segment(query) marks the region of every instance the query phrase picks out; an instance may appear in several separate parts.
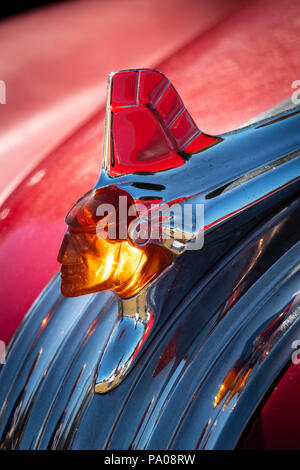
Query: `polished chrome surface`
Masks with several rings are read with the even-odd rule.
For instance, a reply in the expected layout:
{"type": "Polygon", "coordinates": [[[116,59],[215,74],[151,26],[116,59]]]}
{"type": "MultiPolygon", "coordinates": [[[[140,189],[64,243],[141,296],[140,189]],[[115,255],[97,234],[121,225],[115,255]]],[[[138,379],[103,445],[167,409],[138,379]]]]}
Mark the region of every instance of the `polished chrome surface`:
{"type": "Polygon", "coordinates": [[[100,360],[99,368],[96,379],[95,390],[96,393],[105,393],[116,387],[129,371],[129,369],[143,344],[150,332],[153,325],[155,315],[149,306],[150,302],[147,298],[148,289],[144,289],[141,293],[131,299],[119,299],[119,312],[118,319],[112,330],[100,360]]]}
{"type": "MultiPolygon", "coordinates": [[[[111,185],[117,185],[132,195],[135,200],[152,199],[160,199],[160,204],[203,204],[205,213],[205,228],[206,232],[253,205],[257,205],[266,199],[267,204],[272,203],[272,198],[280,189],[290,186],[291,193],[295,193],[295,183],[299,182],[300,145],[298,131],[300,124],[300,110],[297,108],[239,130],[220,136],[217,144],[194,155],[182,166],[153,174],[134,174],[111,178],[104,165],[103,170],[95,188],[111,185]]],[[[158,242],[150,238],[148,242],[158,242]]],[[[188,233],[186,238],[190,240],[188,233]]]]}
{"type": "MultiPolygon", "coordinates": [[[[192,157],[184,166],[153,175],[130,175],[131,181],[127,177],[109,178],[109,170],[104,162],[104,170],[96,187],[107,184],[117,184],[128,192],[138,201],[148,198],[160,199],[161,203],[156,205],[148,211],[146,218],[144,213],[129,226],[129,235],[133,243],[138,244],[138,238],[134,235],[138,226],[148,225],[149,212],[154,220],[160,220],[156,213],[169,215],[166,226],[161,222],[162,234],[166,231],[168,236],[159,239],[149,236],[146,242],[162,245],[176,257],[191,249],[202,249],[204,239],[211,230],[237,216],[248,217],[250,208],[257,217],[261,212],[272,210],[278,203],[278,198],[288,198],[299,191],[300,183],[300,143],[297,129],[300,124],[300,111],[294,110],[260,122],[245,129],[222,136],[216,145],[192,157]],[[168,210],[176,205],[183,208],[187,203],[194,207],[191,225],[182,227],[182,218],[168,210]],[[204,219],[199,227],[195,222],[196,207],[204,207],[204,219]],[[173,228],[170,234],[170,220],[173,228]]],[[[147,300],[151,289],[147,289],[147,293],[144,297],[149,304],[146,310],[153,310],[155,319],[151,334],[147,328],[148,322],[138,323],[139,329],[129,321],[120,321],[109,340],[109,345],[106,350],[105,357],[101,359],[99,374],[95,391],[103,393],[118,385],[129,372],[145,340],[143,335],[149,336],[147,343],[161,321],[161,312],[147,300]],[[118,337],[124,329],[125,333],[121,343],[118,337]]],[[[159,278],[151,284],[157,284],[160,289],[159,278]]],[[[107,135],[104,146],[104,156],[107,146],[107,135]]],[[[166,295],[166,288],[161,291],[161,296],[166,295]]]]}
{"type": "Polygon", "coordinates": [[[56,449],[63,448],[86,449],[205,449],[234,447],[258,405],[291,357],[291,343],[300,336],[300,246],[299,241],[300,219],[300,140],[299,135],[300,113],[297,109],[220,137],[217,144],[194,155],[181,167],[153,174],[132,174],[112,179],[104,169],[96,186],[119,185],[137,200],[148,198],[160,199],[161,203],[204,204],[205,240],[202,250],[190,251],[183,244],[172,265],[135,298],[121,301],[109,291],[76,298],[62,298],[57,276],[32,307],[9,347],[6,364],[0,370],[0,447],[7,449],[56,449]]]}
{"type": "Polygon", "coordinates": [[[12,345],[0,376],[0,440],[2,448],[158,449],[233,448],[258,404],[291,356],[291,344],[299,335],[300,246],[298,240],[300,213],[300,200],[290,202],[273,216],[249,232],[252,222],[240,223],[239,230],[246,232],[239,242],[236,227],[219,228],[208,235],[200,257],[195,256],[196,252],[186,253],[177,260],[182,262],[160,279],[160,289],[152,285],[151,300],[161,315],[161,319],[127,377],[118,387],[104,394],[95,394],[94,387],[97,378],[99,361],[119,319],[119,308],[116,296],[108,292],[70,299],[61,298],[57,277],[49,286],[32,309],[12,345]],[[225,243],[226,255],[214,256],[216,246],[225,243]],[[236,381],[228,381],[233,371],[237,378],[248,375],[237,388],[236,381]],[[227,390],[215,400],[225,382],[227,390]]]}
{"type": "MultiPolygon", "coordinates": [[[[300,186],[299,166],[300,162],[300,143],[298,133],[300,122],[300,109],[290,110],[231,133],[213,138],[213,145],[205,146],[199,153],[177,155],[181,160],[181,166],[162,171],[138,173],[112,177],[116,154],[112,120],[117,118],[114,110],[127,113],[148,112],[149,102],[141,104],[139,100],[141,73],[153,74],[170,90],[172,84],[158,72],[135,70],[110,75],[108,82],[102,173],[94,189],[116,185],[134,198],[138,215],[127,228],[131,246],[159,245],[169,252],[168,262],[172,264],[130,301],[119,300],[118,319],[101,354],[95,389],[96,393],[105,393],[119,385],[130,371],[142,351],[160,326],[165,314],[151,300],[151,292],[162,286],[160,281],[170,269],[174,269],[178,258],[190,250],[199,252],[203,247],[204,239],[212,230],[238,216],[248,218],[251,212],[257,216],[276,207],[278,200],[283,200],[297,193],[300,186]],[[127,94],[133,93],[134,100],[125,105],[127,94]],[[145,199],[148,203],[152,200],[156,202],[141,209],[141,205],[145,199]],[[151,231],[145,236],[140,236],[149,225],[151,220],[151,231]],[[187,223],[186,210],[189,205],[192,209],[187,223]],[[117,106],[113,101],[113,93],[117,93],[117,106]],[[128,314],[128,304],[132,311],[128,314]]],[[[89,292],[102,289],[100,279],[93,275],[93,282],[80,285],[80,289],[75,290],[74,271],[82,257],[75,242],[71,243],[71,236],[69,240],[71,266],[62,264],[62,293],[67,296],[70,292],[89,292]],[[71,276],[64,277],[71,269],[71,276]]],[[[146,154],[138,152],[142,161],[156,150],[145,138],[146,154]]],[[[99,261],[94,255],[91,265],[97,274],[102,262],[99,249],[99,261]]],[[[123,129],[130,120],[128,116],[115,125],[115,132],[123,129]]],[[[134,137],[131,143],[137,139],[136,120],[127,129],[134,137]]],[[[151,115],[154,120],[161,120],[163,116],[156,112],[155,104],[151,115]]],[[[87,259],[82,264],[85,280],[88,263],[87,259]]],[[[166,91],[163,86],[159,96],[159,101],[163,100],[166,91]]],[[[130,169],[142,168],[129,162],[130,169]]],[[[103,288],[109,287],[104,276],[103,288]]],[[[121,137],[126,141],[126,133],[121,131],[121,137]]],[[[166,287],[159,293],[166,296],[166,287]]],[[[182,102],[181,111],[187,112],[182,102]]],[[[189,286],[181,288],[184,294],[189,286]]],[[[83,245],[92,243],[84,239],[83,245]]],[[[142,131],[147,135],[147,128],[142,131]]],[[[92,248],[93,255],[97,249],[92,248]]],[[[183,257],[182,263],[187,263],[183,257]]],[[[121,156],[126,157],[121,151],[121,156]]]]}
{"type": "Polygon", "coordinates": [[[107,90],[106,104],[105,123],[104,137],[103,146],[102,167],[104,172],[108,174],[110,170],[111,152],[111,115],[110,106],[112,86],[112,75],[109,75],[108,79],[107,90]]]}

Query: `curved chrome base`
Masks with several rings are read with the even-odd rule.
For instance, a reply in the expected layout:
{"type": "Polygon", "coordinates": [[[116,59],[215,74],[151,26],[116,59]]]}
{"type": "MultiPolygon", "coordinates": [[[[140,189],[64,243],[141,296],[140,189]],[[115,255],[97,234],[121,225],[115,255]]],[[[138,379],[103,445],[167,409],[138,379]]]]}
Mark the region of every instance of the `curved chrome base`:
{"type": "Polygon", "coordinates": [[[140,294],[131,299],[119,299],[119,316],[112,330],[99,363],[99,367],[96,379],[95,392],[103,394],[113,389],[125,378],[138,354],[143,344],[150,333],[153,325],[155,314],[150,308],[147,299],[148,288],[143,290],[140,294]]]}

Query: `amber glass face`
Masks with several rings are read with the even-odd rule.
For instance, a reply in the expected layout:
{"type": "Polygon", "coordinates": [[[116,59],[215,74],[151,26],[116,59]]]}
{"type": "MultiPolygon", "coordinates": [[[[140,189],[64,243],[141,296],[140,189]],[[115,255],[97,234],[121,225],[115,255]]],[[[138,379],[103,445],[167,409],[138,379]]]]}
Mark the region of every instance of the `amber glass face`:
{"type": "Polygon", "coordinates": [[[134,296],[144,287],[163,269],[171,262],[170,255],[162,248],[151,244],[144,247],[136,247],[127,239],[127,229],[129,224],[137,215],[134,209],[134,202],[128,194],[114,186],[89,192],[73,206],[66,218],[68,229],[64,237],[58,256],[58,260],[61,264],[61,291],[64,296],[71,297],[108,289],[114,290],[121,298],[128,298],[134,296]],[[120,196],[122,196],[122,211],[120,207],[120,196]],[[128,218],[128,208],[132,206],[130,214],[128,218]],[[114,208],[110,212],[109,207],[114,208]],[[104,209],[99,211],[99,207],[104,209]]]}

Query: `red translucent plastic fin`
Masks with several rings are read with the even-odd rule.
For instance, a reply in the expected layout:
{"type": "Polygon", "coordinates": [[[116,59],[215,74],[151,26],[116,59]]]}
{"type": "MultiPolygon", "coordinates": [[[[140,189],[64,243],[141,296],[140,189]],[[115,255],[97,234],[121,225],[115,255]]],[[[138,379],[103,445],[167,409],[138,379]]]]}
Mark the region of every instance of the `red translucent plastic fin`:
{"type": "Polygon", "coordinates": [[[160,115],[165,125],[169,126],[172,121],[185,109],[182,101],[178,94],[172,85],[169,85],[165,92],[163,94],[161,98],[158,102],[155,107],[156,110],[160,115]]]}
{"type": "Polygon", "coordinates": [[[212,145],[213,144],[217,142],[217,138],[213,136],[207,135],[201,132],[185,147],[184,151],[189,154],[191,154],[199,152],[200,150],[212,145]]]}
{"type": "Polygon", "coordinates": [[[116,74],[113,78],[113,83],[111,99],[111,109],[113,110],[119,106],[132,106],[136,105],[136,99],[137,81],[138,77],[136,71],[129,71],[116,74]]]}
{"type": "Polygon", "coordinates": [[[187,143],[194,137],[199,136],[199,131],[196,125],[187,110],[184,110],[171,126],[170,131],[175,138],[178,145],[182,150],[186,147],[187,143]]]}
{"type": "Polygon", "coordinates": [[[157,72],[147,70],[143,70],[138,72],[139,76],[139,85],[138,104],[143,105],[147,105],[149,102],[153,108],[158,99],[169,84],[169,80],[161,74],[157,72]]]}
{"type": "Polygon", "coordinates": [[[216,138],[202,134],[189,114],[177,92],[165,76],[158,72],[150,70],[130,70],[116,73],[111,76],[108,107],[109,128],[111,133],[111,143],[109,147],[109,172],[111,176],[119,176],[130,173],[139,172],[155,172],[177,167],[182,165],[186,162],[182,156],[186,153],[196,153],[214,142],[216,138]]]}

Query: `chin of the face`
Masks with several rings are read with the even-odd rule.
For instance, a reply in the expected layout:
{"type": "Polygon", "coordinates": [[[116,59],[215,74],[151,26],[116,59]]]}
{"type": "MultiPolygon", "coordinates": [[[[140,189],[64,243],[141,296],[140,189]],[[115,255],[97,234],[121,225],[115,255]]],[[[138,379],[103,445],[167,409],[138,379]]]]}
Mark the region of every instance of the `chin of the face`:
{"type": "Polygon", "coordinates": [[[81,292],[77,289],[75,287],[72,283],[67,282],[63,280],[61,280],[61,292],[64,297],[73,297],[81,295],[81,292]]]}
{"type": "Polygon", "coordinates": [[[64,297],[75,297],[88,294],[95,293],[100,291],[100,289],[95,287],[91,287],[83,288],[79,289],[70,283],[64,282],[62,280],[61,285],[61,292],[64,297]]]}
{"type": "Polygon", "coordinates": [[[99,284],[89,285],[83,286],[82,284],[80,287],[74,283],[74,280],[69,280],[65,277],[61,277],[61,292],[64,297],[75,297],[88,294],[100,292],[99,291],[105,290],[104,285],[102,288],[99,284]]]}

